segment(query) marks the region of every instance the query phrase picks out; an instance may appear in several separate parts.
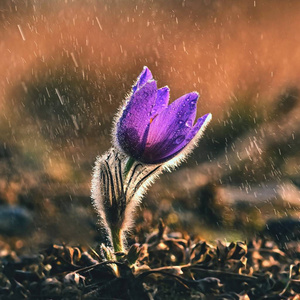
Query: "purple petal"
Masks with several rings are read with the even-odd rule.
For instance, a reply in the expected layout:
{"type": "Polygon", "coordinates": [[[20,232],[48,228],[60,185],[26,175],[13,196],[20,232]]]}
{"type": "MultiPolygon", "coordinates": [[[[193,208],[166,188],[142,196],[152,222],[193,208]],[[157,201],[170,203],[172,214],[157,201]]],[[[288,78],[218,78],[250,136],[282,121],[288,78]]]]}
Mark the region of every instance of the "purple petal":
{"type": "Polygon", "coordinates": [[[167,161],[171,159],[181,152],[190,142],[196,135],[199,131],[207,119],[210,115],[211,114],[206,114],[197,120],[196,124],[191,128],[188,129],[188,132],[185,137],[182,135],[178,136],[177,139],[172,138],[167,140],[165,144],[165,148],[166,146],[170,150],[167,154],[167,150],[164,156],[160,155],[160,157],[155,157],[154,155],[148,158],[148,162],[155,163],[161,163],[167,161]],[[170,145],[169,147],[167,146],[170,145]]]}
{"type": "Polygon", "coordinates": [[[144,150],[148,132],[150,123],[150,117],[152,108],[155,103],[157,95],[157,87],[156,82],[152,80],[153,81],[149,81],[136,91],[131,97],[127,104],[119,121],[117,125],[117,139],[120,146],[125,152],[134,157],[138,158],[144,150]]]}
{"type": "MultiPolygon", "coordinates": [[[[210,115],[211,114],[206,114],[198,119],[195,125],[191,128],[189,132],[186,136],[185,138],[177,147],[173,148],[173,152],[168,155],[167,160],[175,156],[181,151],[182,151],[184,147],[186,147],[189,143],[196,135],[199,131],[207,119],[210,115]]],[[[165,157],[164,159],[166,159],[165,157]]]]}
{"type": "Polygon", "coordinates": [[[169,93],[170,91],[168,87],[167,86],[162,88],[157,91],[157,98],[154,106],[151,112],[151,118],[153,118],[157,115],[168,106],[169,98],[169,93]]]}
{"type": "Polygon", "coordinates": [[[132,92],[135,93],[135,91],[141,87],[148,81],[153,79],[153,77],[151,72],[146,65],[143,69],[143,70],[138,77],[137,81],[133,87],[132,88],[132,92]]]}
{"type": "Polygon", "coordinates": [[[190,142],[196,135],[199,131],[205,122],[211,115],[212,114],[208,113],[198,119],[196,123],[191,130],[188,135],[187,135],[185,140],[186,144],[190,142]]]}
{"type": "Polygon", "coordinates": [[[145,149],[143,156],[144,161],[154,163],[172,155],[176,150],[184,141],[191,130],[191,127],[194,121],[196,113],[196,105],[198,97],[198,94],[193,92],[185,95],[176,100],[159,114],[153,121],[150,126],[145,149]]]}

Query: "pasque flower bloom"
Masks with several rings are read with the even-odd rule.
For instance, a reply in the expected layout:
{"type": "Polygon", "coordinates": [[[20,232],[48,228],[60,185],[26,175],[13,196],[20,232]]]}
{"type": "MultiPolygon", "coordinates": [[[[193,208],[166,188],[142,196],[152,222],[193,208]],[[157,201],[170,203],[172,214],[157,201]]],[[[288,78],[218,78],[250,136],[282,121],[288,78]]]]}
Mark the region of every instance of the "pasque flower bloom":
{"type": "Polygon", "coordinates": [[[117,122],[115,131],[117,146],[132,158],[147,164],[161,164],[173,158],[179,154],[190,145],[192,140],[198,136],[203,130],[211,119],[211,114],[207,114],[198,119],[194,125],[194,121],[196,116],[198,95],[196,92],[189,93],[179,98],[169,105],[169,87],[165,87],[158,89],[156,82],[153,78],[150,70],[145,66],[134,86],[121,116],[117,122]]]}
{"type": "Polygon", "coordinates": [[[94,169],[91,190],[93,203],[99,214],[101,221],[116,252],[124,251],[125,233],[129,231],[133,223],[133,213],[147,188],[161,172],[176,163],[181,161],[183,157],[191,151],[192,147],[198,139],[211,118],[211,114],[206,114],[195,122],[198,94],[194,92],[184,95],[169,105],[169,87],[158,88],[149,69],[145,67],[134,86],[126,104],[117,117],[114,130],[114,144],[107,153],[97,158],[94,169]]]}

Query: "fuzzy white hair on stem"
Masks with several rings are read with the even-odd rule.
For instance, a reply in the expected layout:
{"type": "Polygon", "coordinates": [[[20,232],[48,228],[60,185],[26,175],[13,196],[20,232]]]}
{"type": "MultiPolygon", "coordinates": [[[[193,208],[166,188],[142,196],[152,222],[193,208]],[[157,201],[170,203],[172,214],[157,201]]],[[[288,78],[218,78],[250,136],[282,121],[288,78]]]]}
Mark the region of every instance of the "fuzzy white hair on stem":
{"type": "Polygon", "coordinates": [[[128,174],[124,173],[125,167],[129,157],[112,148],[102,156],[97,158],[95,164],[92,179],[91,195],[94,206],[100,218],[100,223],[105,229],[112,244],[114,244],[114,230],[120,231],[120,237],[123,246],[125,239],[125,233],[129,231],[133,225],[133,215],[136,208],[139,204],[143,195],[148,187],[161,172],[161,165],[146,165],[140,162],[135,161],[132,166],[128,174]]]}

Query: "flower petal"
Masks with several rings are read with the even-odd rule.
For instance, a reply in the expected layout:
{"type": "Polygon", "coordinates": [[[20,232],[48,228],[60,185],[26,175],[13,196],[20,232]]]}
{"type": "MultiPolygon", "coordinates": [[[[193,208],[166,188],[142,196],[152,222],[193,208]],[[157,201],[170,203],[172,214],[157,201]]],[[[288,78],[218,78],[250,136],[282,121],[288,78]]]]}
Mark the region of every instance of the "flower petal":
{"type": "MultiPolygon", "coordinates": [[[[179,136],[174,140],[174,138],[167,139],[164,144],[163,146],[161,142],[159,146],[160,147],[164,147],[164,149],[169,151],[165,151],[165,155],[163,157],[160,152],[160,154],[152,152],[148,153],[147,158],[148,162],[155,163],[161,163],[169,160],[176,156],[178,154],[186,147],[202,128],[207,127],[203,125],[212,118],[210,113],[205,115],[198,119],[195,125],[191,128],[187,129],[188,133],[187,131],[185,138],[183,134],[179,136]]],[[[156,147],[152,147],[157,150],[158,150],[157,144],[156,147]]]]}
{"type": "Polygon", "coordinates": [[[146,65],[143,69],[143,70],[138,77],[137,81],[133,87],[132,88],[132,92],[135,93],[137,89],[138,89],[143,86],[146,82],[153,79],[153,77],[151,72],[146,65]]]}
{"type": "Polygon", "coordinates": [[[144,150],[145,145],[150,123],[150,119],[151,111],[155,103],[157,95],[157,86],[155,81],[151,80],[146,83],[133,94],[128,102],[118,123],[117,124],[117,140],[121,148],[128,154],[136,158],[138,158],[144,150]]]}
{"type": "Polygon", "coordinates": [[[206,126],[203,126],[205,123],[211,119],[211,114],[209,113],[199,118],[196,123],[191,129],[182,142],[177,147],[173,149],[172,153],[169,153],[168,157],[163,158],[167,160],[168,160],[175,156],[187,146],[191,141],[198,133],[201,130],[202,126],[204,130],[206,126]]]}
{"type": "MultiPolygon", "coordinates": [[[[188,135],[187,135],[185,140],[186,144],[188,143],[195,137],[202,127],[206,122],[211,120],[211,113],[208,113],[198,119],[196,123],[191,130],[188,135]]],[[[203,127],[202,132],[204,128],[203,127]]],[[[203,126],[205,127],[207,126],[203,126]]]]}
{"type": "Polygon", "coordinates": [[[151,112],[151,118],[153,118],[157,115],[168,106],[169,99],[169,95],[170,91],[168,86],[164,86],[166,87],[160,88],[157,92],[157,98],[154,106],[151,112]]]}
{"type": "Polygon", "coordinates": [[[194,121],[196,113],[196,105],[198,97],[197,93],[193,92],[185,95],[176,100],[159,114],[153,121],[150,126],[144,153],[142,155],[144,162],[150,162],[154,163],[159,162],[163,159],[174,153],[174,149],[177,149],[180,144],[184,141],[191,130],[191,127],[194,121]]]}

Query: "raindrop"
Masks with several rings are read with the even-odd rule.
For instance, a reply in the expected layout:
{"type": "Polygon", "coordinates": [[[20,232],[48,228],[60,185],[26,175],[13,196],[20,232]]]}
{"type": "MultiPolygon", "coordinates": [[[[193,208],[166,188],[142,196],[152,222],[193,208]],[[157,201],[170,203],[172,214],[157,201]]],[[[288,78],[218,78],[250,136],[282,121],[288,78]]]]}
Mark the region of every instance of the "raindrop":
{"type": "Polygon", "coordinates": [[[157,113],[157,109],[155,108],[153,108],[151,112],[150,114],[149,112],[149,115],[153,115],[157,113]]]}
{"type": "Polygon", "coordinates": [[[181,125],[185,122],[181,120],[180,120],[178,121],[179,125],[181,125]]]}
{"type": "Polygon", "coordinates": [[[192,120],[186,120],[188,121],[184,124],[188,127],[192,127],[192,122],[193,124],[192,120]]]}
{"type": "Polygon", "coordinates": [[[182,135],[178,137],[177,137],[175,141],[175,144],[179,144],[182,143],[185,137],[186,136],[182,135]]]}

